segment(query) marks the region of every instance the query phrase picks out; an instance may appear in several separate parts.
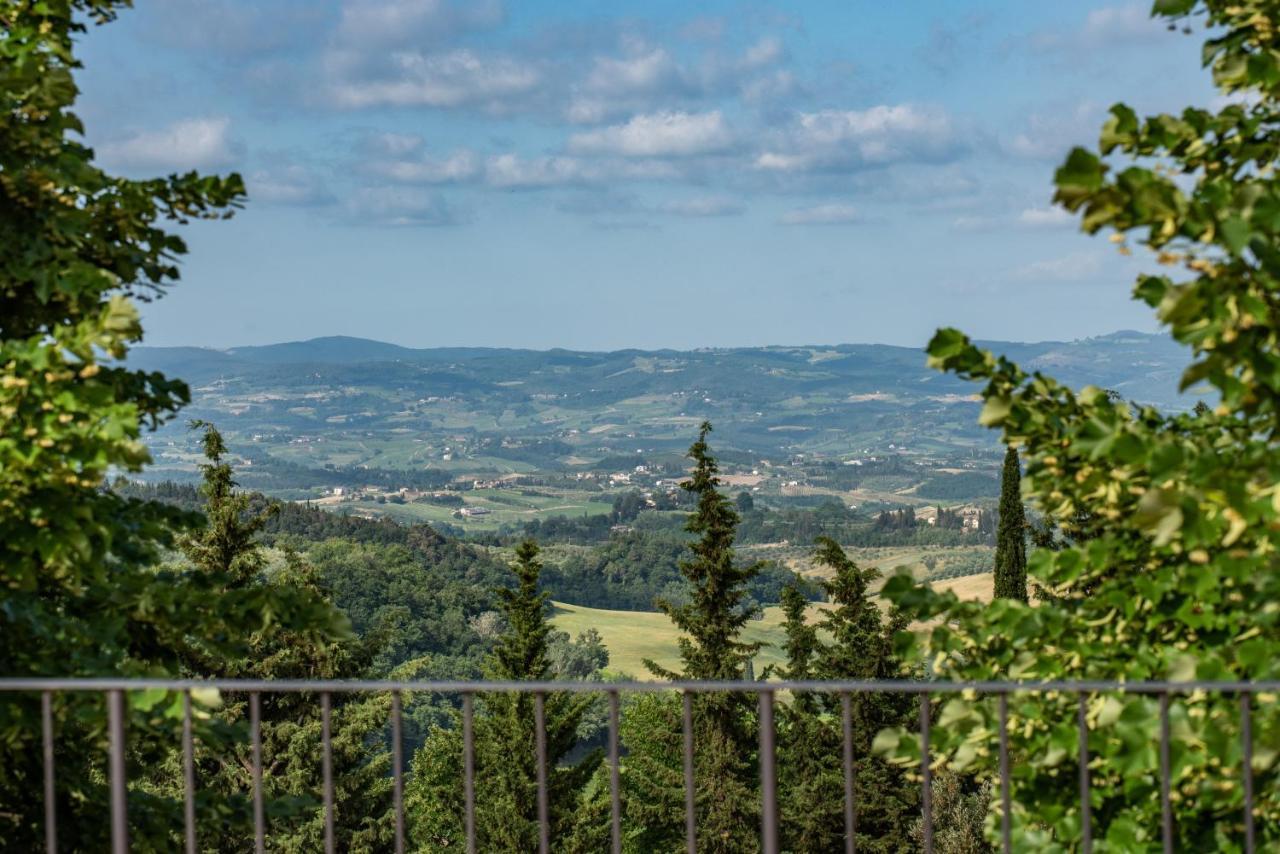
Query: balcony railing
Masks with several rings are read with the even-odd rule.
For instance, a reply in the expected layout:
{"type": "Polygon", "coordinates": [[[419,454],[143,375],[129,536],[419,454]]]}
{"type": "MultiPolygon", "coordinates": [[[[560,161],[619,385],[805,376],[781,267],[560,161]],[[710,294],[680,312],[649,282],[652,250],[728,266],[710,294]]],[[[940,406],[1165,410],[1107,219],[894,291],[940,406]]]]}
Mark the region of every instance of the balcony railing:
{"type": "Polygon", "coordinates": [[[698,694],[731,692],[758,696],[761,800],[761,849],[768,854],[779,851],[774,712],[777,694],[808,692],[839,696],[842,710],[845,850],[855,851],[857,814],[851,708],[854,694],[917,694],[919,707],[922,846],[927,853],[933,851],[933,816],[930,745],[931,697],[966,692],[998,699],[999,789],[1003,851],[1012,851],[1008,701],[1011,694],[1055,692],[1077,698],[1078,766],[1082,851],[1091,851],[1090,776],[1086,699],[1093,694],[1122,693],[1156,696],[1159,702],[1159,752],[1162,843],[1166,853],[1174,850],[1174,818],[1170,799],[1170,698],[1200,691],[1238,697],[1242,756],[1240,778],[1243,794],[1244,851],[1255,852],[1252,707],[1256,695],[1280,693],[1280,681],[1239,682],[1209,681],[1159,682],[1082,681],[949,683],[928,681],[566,682],[302,681],[0,678],[0,698],[20,693],[41,694],[46,842],[49,853],[57,851],[53,707],[55,694],[90,692],[104,695],[108,722],[108,776],[113,854],[123,854],[129,849],[128,796],[125,761],[125,694],[154,688],[183,693],[184,838],[186,852],[197,851],[191,690],[212,688],[248,696],[255,851],[265,852],[266,833],[260,717],[261,694],[302,693],[317,695],[321,716],[321,762],[325,852],[334,853],[334,794],[331,735],[331,703],[333,694],[389,694],[395,852],[405,851],[404,775],[402,697],[417,692],[461,697],[466,851],[476,852],[474,721],[474,698],[477,694],[516,693],[534,696],[539,841],[542,854],[551,848],[544,699],[555,692],[587,692],[607,697],[612,852],[622,852],[619,727],[622,694],[679,693],[683,699],[682,729],[686,843],[689,852],[695,852],[697,835],[694,768],[693,697],[698,694]]]}

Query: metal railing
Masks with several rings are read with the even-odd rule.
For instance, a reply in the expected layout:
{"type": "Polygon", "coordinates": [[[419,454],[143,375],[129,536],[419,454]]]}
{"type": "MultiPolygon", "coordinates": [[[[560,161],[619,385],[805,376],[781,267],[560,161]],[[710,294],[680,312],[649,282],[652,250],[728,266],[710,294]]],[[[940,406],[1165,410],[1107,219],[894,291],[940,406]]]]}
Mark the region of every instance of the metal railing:
{"type": "Polygon", "coordinates": [[[462,709],[463,773],[466,851],[475,854],[477,842],[475,799],[474,699],[477,694],[516,693],[534,696],[539,848],[545,854],[550,849],[550,831],[545,699],[550,693],[598,693],[608,700],[607,750],[611,805],[611,849],[616,854],[622,850],[621,760],[619,744],[620,700],[622,694],[681,693],[686,842],[689,853],[697,849],[692,697],[699,694],[726,692],[757,695],[759,704],[759,747],[761,803],[761,850],[777,854],[779,833],[774,716],[776,697],[779,692],[831,694],[840,697],[846,852],[856,850],[857,810],[852,729],[852,697],[861,694],[919,695],[922,848],[932,852],[934,824],[931,778],[931,698],[966,692],[998,698],[999,789],[1003,851],[1012,851],[1008,702],[1011,694],[1061,692],[1077,696],[1078,768],[1082,852],[1092,851],[1087,701],[1090,694],[1123,693],[1156,696],[1159,701],[1159,753],[1162,845],[1165,852],[1174,851],[1174,818],[1170,799],[1170,698],[1199,691],[1238,696],[1242,757],[1244,851],[1255,852],[1252,705],[1256,694],[1280,692],[1280,681],[1237,682],[1217,681],[1153,682],[1083,681],[1001,682],[860,681],[702,682],[550,682],[310,681],[0,678],[0,695],[37,692],[41,695],[46,845],[51,854],[57,850],[54,750],[53,697],[57,693],[92,692],[106,696],[112,854],[124,854],[129,847],[125,736],[125,693],[150,689],[183,692],[184,850],[197,851],[191,691],[211,688],[248,695],[255,851],[266,851],[260,699],[262,694],[305,693],[318,695],[321,714],[324,845],[327,854],[335,852],[331,706],[333,694],[389,694],[395,852],[405,851],[404,777],[402,696],[413,693],[460,696],[462,709]]]}

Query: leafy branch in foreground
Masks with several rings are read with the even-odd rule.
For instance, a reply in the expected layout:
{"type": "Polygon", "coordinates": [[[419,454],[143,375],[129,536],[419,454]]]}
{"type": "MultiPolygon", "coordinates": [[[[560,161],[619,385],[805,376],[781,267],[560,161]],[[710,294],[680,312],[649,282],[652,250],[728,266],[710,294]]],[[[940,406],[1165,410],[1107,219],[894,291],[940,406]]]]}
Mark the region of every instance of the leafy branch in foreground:
{"type": "MultiPolygon", "coordinates": [[[[956,329],[940,330],[928,347],[931,365],[985,383],[981,420],[1024,451],[1029,497],[1063,539],[1032,554],[1028,572],[1045,597],[1035,608],[1010,598],[983,605],[918,588],[907,579],[891,579],[884,594],[916,619],[936,621],[931,631],[907,644],[942,679],[1259,679],[1280,677],[1280,456],[1276,449],[1280,396],[1280,190],[1274,169],[1280,150],[1280,6],[1266,0],[1157,0],[1153,14],[1188,24],[1201,20],[1210,33],[1203,56],[1228,103],[1215,111],[1197,108],[1142,119],[1122,103],[1112,108],[1096,152],[1077,147],[1056,174],[1057,203],[1081,215],[1084,231],[1109,230],[1122,252],[1131,240],[1145,246],[1170,273],[1141,276],[1133,292],[1194,355],[1181,384],[1216,396],[1218,405],[1176,415],[1124,403],[1100,388],[1073,389],[980,349],[956,329]]],[[[1240,728],[1236,698],[1192,693],[1175,697],[1171,709],[1173,803],[1178,850],[1238,850],[1243,837],[1240,728]]],[[[1127,694],[1087,698],[1095,850],[1160,850],[1160,809],[1155,700],[1127,694]]],[[[1014,829],[1021,846],[1064,851],[1080,844],[1082,822],[1075,780],[1074,697],[1030,695],[1012,702],[1014,829]]],[[[991,772],[995,703],[956,697],[942,710],[938,740],[943,764],[957,771],[991,772]]],[[[1269,701],[1254,709],[1256,817],[1260,847],[1280,845],[1280,715],[1269,701]]],[[[881,745],[899,761],[911,762],[918,750],[905,732],[881,745]]]]}

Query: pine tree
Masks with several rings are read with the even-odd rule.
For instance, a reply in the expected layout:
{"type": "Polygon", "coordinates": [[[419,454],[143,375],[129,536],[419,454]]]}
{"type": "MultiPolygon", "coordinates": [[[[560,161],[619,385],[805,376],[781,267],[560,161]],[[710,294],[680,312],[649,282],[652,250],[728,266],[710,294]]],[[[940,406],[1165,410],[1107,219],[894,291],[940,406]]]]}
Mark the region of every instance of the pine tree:
{"type": "MultiPolygon", "coordinates": [[[[779,706],[777,748],[780,843],[785,851],[822,851],[839,849],[843,835],[843,784],[840,735],[829,719],[830,700],[822,695],[802,692],[794,695],[790,703],[779,706]]],[[[781,602],[784,615],[786,665],[779,669],[779,675],[788,682],[814,679],[818,659],[824,652],[816,627],[806,621],[808,602],[796,583],[783,588],[781,602]]]]}
{"type": "MultiPolygon", "coordinates": [[[[907,629],[908,620],[896,609],[886,616],[871,596],[870,585],[879,575],[878,569],[860,569],[832,539],[819,538],[816,559],[832,571],[831,577],[822,583],[831,606],[819,626],[832,641],[823,645],[814,669],[815,677],[832,680],[866,680],[899,679],[909,675],[895,653],[895,635],[907,629]]],[[[858,851],[888,852],[910,850],[909,833],[920,802],[917,787],[908,781],[903,771],[872,755],[871,746],[878,732],[888,727],[910,725],[918,710],[913,696],[887,693],[861,694],[851,697],[852,741],[856,759],[855,781],[858,810],[858,851]]],[[[806,820],[815,827],[824,827],[828,839],[836,832],[843,835],[842,784],[826,784],[821,797],[814,797],[812,813],[806,820]]],[[[834,698],[824,697],[828,719],[839,720],[840,708],[834,698]]]]}
{"type": "MultiPolygon", "coordinates": [[[[712,426],[704,422],[688,456],[695,462],[691,476],[680,486],[697,501],[685,529],[699,537],[690,546],[693,556],[679,565],[688,585],[688,602],[682,606],[659,600],[658,606],[684,634],[679,641],[682,669],[674,672],[646,660],[650,672],[662,678],[693,680],[740,680],[760,645],[740,641],[741,632],[752,616],[745,585],[758,571],[757,565],[739,565],[732,549],[739,517],[731,501],[719,492],[718,466],[706,442],[712,426]]],[[[710,693],[694,698],[695,790],[699,851],[730,852],[757,850],[759,843],[756,713],[752,698],[730,693],[710,693]]],[[[646,850],[669,847],[682,837],[684,816],[680,788],[680,704],[660,699],[641,705],[635,714],[651,716],[650,726],[629,742],[628,810],[644,836],[642,843],[646,850]]]]}
{"type": "MultiPolygon", "coordinates": [[[[537,785],[535,699],[531,694],[501,693],[480,696],[474,719],[477,842],[480,850],[537,851],[539,835],[537,785]]],[[[588,695],[557,692],[545,695],[546,747],[551,840],[555,850],[576,850],[585,839],[598,839],[601,796],[607,800],[608,790],[600,791],[593,778],[603,756],[597,749],[575,764],[561,764],[577,744],[580,725],[595,700],[588,695]]],[[[513,566],[517,586],[497,590],[507,628],[486,660],[485,678],[497,681],[543,681],[554,677],[549,649],[548,594],[538,591],[541,568],[538,545],[529,540],[518,546],[513,566]]],[[[456,714],[450,726],[436,728],[415,755],[407,799],[416,843],[426,849],[462,847],[465,833],[461,722],[456,714]]]]}
{"type": "MultiPolygon", "coordinates": [[[[205,463],[201,465],[207,525],[179,540],[180,549],[195,571],[214,582],[214,594],[225,599],[250,601],[268,595],[282,607],[334,614],[330,598],[315,569],[294,552],[285,551],[285,566],[270,573],[257,536],[277,507],[252,513],[250,496],[237,490],[224,439],[214,425],[195,421],[192,428],[201,429],[205,463]]],[[[271,804],[268,830],[274,848],[285,852],[316,850],[323,840],[323,814],[315,784],[315,770],[321,763],[321,717],[317,697],[291,693],[263,693],[260,698],[264,793],[271,804]]],[[[362,697],[338,694],[332,697],[332,736],[335,795],[335,837],[343,851],[381,851],[391,843],[392,825],[388,752],[373,746],[386,728],[390,703],[388,696],[362,697]]],[[[243,658],[223,658],[193,638],[183,651],[184,675],[197,678],[302,679],[339,679],[364,677],[377,650],[378,638],[360,641],[349,634],[338,640],[277,626],[248,637],[249,654],[243,658]]],[[[218,717],[234,726],[238,737],[233,745],[207,744],[197,751],[202,792],[214,793],[232,814],[200,816],[197,829],[201,846],[208,850],[239,850],[250,832],[251,761],[245,740],[249,702],[244,695],[228,694],[218,717]]],[[[161,771],[159,788],[175,788],[180,771],[174,756],[161,771]]]]}
{"type": "Polygon", "coordinates": [[[1003,469],[997,533],[994,579],[994,595],[998,598],[1008,598],[1028,602],[1026,564],[1026,522],[1020,487],[1021,474],[1018,453],[1011,444],[1007,449],[1003,469]]]}

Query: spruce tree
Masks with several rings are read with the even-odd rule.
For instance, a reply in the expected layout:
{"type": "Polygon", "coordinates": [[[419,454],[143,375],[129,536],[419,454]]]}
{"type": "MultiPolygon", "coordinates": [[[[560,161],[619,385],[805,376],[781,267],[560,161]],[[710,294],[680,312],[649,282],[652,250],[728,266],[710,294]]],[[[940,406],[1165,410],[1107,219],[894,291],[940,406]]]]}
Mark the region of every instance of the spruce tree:
{"type": "MultiPolygon", "coordinates": [[[[733,547],[739,517],[732,502],[719,491],[718,467],[706,441],[712,426],[704,421],[688,455],[695,462],[690,477],[680,485],[697,501],[685,528],[698,537],[690,546],[692,557],[679,564],[690,594],[685,605],[659,601],[657,605],[684,634],[678,641],[683,668],[674,672],[647,660],[645,665],[659,678],[687,680],[740,680],[760,645],[741,641],[741,632],[753,615],[745,584],[758,573],[758,566],[738,564],[733,547]]],[[[710,852],[755,851],[759,846],[759,813],[755,698],[725,692],[704,694],[694,698],[695,798],[699,850],[710,852]]],[[[680,704],[664,698],[638,705],[636,715],[650,717],[648,732],[636,732],[628,766],[628,810],[641,829],[645,850],[670,847],[683,836],[683,801],[680,791],[680,704]]]]}
{"type": "MultiPolygon", "coordinates": [[[[202,486],[206,525],[179,540],[181,552],[197,573],[210,582],[212,595],[235,602],[251,602],[266,596],[283,608],[307,610],[342,621],[315,569],[294,552],[285,551],[283,567],[270,571],[257,534],[276,511],[276,505],[253,513],[249,494],[238,491],[222,434],[210,423],[192,422],[203,434],[202,486]]],[[[274,849],[287,852],[315,850],[322,845],[324,822],[314,775],[321,762],[321,715],[315,695],[263,693],[260,698],[264,793],[270,805],[268,831],[274,849]]],[[[389,752],[376,743],[387,726],[390,697],[335,694],[332,698],[332,740],[335,795],[335,837],[343,851],[376,851],[391,845],[392,824],[389,752]]],[[[194,678],[309,679],[359,678],[366,675],[379,641],[354,639],[349,630],[337,639],[282,625],[256,632],[246,639],[250,653],[242,658],[221,657],[196,637],[187,641],[182,654],[184,675],[194,678]]],[[[226,694],[218,718],[233,726],[234,744],[202,743],[196,752],[201,791],[211,793],[229,813],[200,815],[197,830],[201,846],[207,850],[239,850],[250,833],[251,762],[247,738],[248,699],[242,694],[226,694]]],[[[157,781],[160,790],[180,790],[180,767],[174,754],[161,766],[157,781]]]]}
{"type": "MultiPolygon", "coordinates": [[[[831,642],[822,646],[814,668],[815,677],[830,680],[867,680],[900,679],[910,675],[895,653],[895,637],[907,629],[908,621],[896,608],[886,616],[871,595],[870,585],[879,575],[878,569],[860,569],[834,540],[819,538],[816,560],[831,570],[831,577],[822,583],[831,607],[819,625],[831,642]]],[[[914,696],[894,693],[862,693],[851,696],[852,735],[858,815],[857,849],[861,851],[894,852],[911,849],[909,831],[918,812],[918,786],[908,781],[903,771],[872,755],[872,745],[878,732],[888,727],[909,725],[915,718],[918,708],[914,696]]],[[[842,783],[830,781],[823,786],[821,798],[815,793],[811,815],[805,818],[813,833],[824,832],[829,840],[836,832],[843,836],[842,783]]],[[[839,721],[840,707],[835,698],[825,697],[828,720],[839,721]]]]}
{"type": "MultiPolygon", "coordinates": [[[[537,851],[539,836],[537,785],[535,697],[527,693],[498,693],[479,696],[474,719],[474,750],[476,781],[476,826],[480,851],[537,851]]],[[[592,780],[603,756],[597,749],[574,764],[563,762],[578,743],[579,728],[595,700],[590,695],[556,692],[545,695],[546,749],[551,840],[555,851],[586,850],[582,839],[599,840],[600,799],[609,797],[592,780]]],[[[483,675],[493,681],[544,681],[555,677],[549,650],[548,593],[538,591],[541,568],[537,543],[526,541],[517,548],[513,569],[517,585],[496,590],[507,628],[487,658],[483,675]]],[[[436,728],[415,755],[407,799],[415,842],[424,849],[463,847],[465,837],[461,718],[455,714],[449,726],[436,728]]]]}
{"type": "Polygon", "coordinates": [[[994,578],[994,597],[1007,598],[1028,602],[1026,562],[1026,527],[1025,512],[1021,497],[1021,474],[1018,453],[1011,444],[1007,449],[1003,468],[997,532],[994,578]]]}

